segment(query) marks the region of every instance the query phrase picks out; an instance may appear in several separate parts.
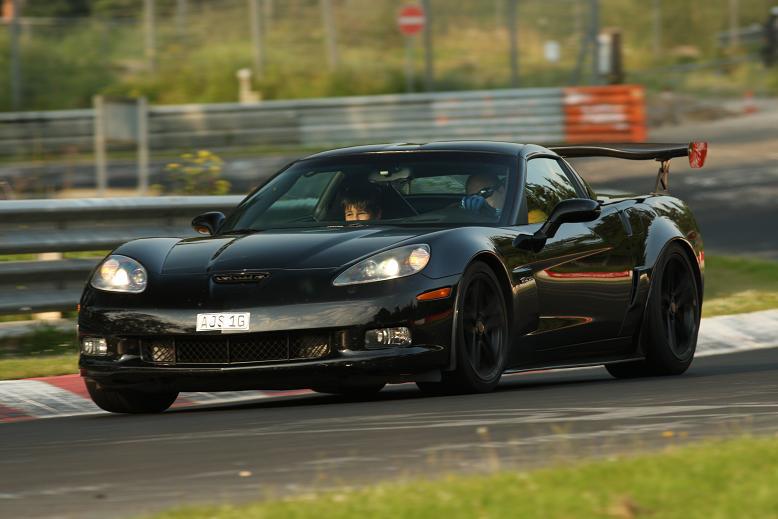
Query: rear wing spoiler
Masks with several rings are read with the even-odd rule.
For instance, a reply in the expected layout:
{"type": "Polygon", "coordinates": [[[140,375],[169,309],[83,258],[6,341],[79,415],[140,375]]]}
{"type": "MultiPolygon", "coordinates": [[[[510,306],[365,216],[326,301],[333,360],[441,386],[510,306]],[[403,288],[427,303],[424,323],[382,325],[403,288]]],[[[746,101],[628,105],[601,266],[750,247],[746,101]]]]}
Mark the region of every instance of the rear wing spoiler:
{"type": "Polygon", "coordinates": [[[655,192],[668,191],[669,162],[671,158],[688,157],[690,166],[695,169],[703,167],[707,154],[707,142],[692,142],[687,144],[637,143],[591,145],[566,145],[550,147],[552,151],[565,158],[586,157],[608,157],[632,160],[655,160],[661,162],[660,168],[657,177],[655,192]]]}

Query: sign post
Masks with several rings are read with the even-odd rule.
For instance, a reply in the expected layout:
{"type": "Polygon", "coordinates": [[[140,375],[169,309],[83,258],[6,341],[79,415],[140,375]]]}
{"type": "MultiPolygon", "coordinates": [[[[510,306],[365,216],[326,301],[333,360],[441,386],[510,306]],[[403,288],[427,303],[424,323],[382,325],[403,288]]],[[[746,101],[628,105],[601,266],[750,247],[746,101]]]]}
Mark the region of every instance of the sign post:
{"type": "Polygon", "coordinates": [[[21,38],[20,15],[19,11],[21,6],[20,0],[11,0],[10,4],[4,4],[4,18],[10,15],[10,56],[11,102],[11,106],[13,110],[20,110],[22,106],[21,67],[21,38]]]}
{"type": "Polygon", "coordinates": [[[104,101],[102,96],[97,95],[93,97],[94,117],[94,128],[93,132],[94,140],[94,151],[96,178],[96,184],[97,196],[104,197],[106,193],[107,185],[107,170],[106,145],[104,123],[105,118],[104,111],[104,101]]]}
{"type": "Polygon", "coordinates": [[[110,142],[116,142],[124,144],[133,144],[137,145],[138,161],[138,190],[140,195],[145,195],[149,184],[148,104],[146,98],[130,99],[106,98],[98,95],[93,98],[94,114],[94,148],[96,172],[96,183],[98,196],[105,196],[108,185],[107,147],[110,142]]]}
{"type": "Polygon", "coordinates": [[[138,194],[142,196],[146,196],[149,186],[149,150],[148,105],[146,97],[142,97],[137,100],[137,142],[138,164],[138,194]]]}
{"type": "Polygon", "coordinates": [[[397,19],[398,28],[405,37],[405,68],[406,90],[409,93],[414,91],[414,48],[415,36],[424,29],[426,21],[424,10],[419,5],[407,5],[400,10],[397,19]]]}
{"type": "Polygon", "coordinates": [[[510,59],[511,81],[511,85],[514,89],[519,87],[519,58],[517,32],[517,22],[516,18],[517,12],[517,0],[509,0],[508,7],[508,14],[507,18],[509,37],[510,48],[509,55],[510,59]]]}

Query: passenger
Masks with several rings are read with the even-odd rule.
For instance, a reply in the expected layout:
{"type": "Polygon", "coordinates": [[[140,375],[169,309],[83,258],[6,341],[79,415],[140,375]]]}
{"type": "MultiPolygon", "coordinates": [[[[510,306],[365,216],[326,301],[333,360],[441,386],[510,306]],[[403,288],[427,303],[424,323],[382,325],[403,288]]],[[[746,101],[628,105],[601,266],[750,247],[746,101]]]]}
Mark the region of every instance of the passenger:
{"type": "Polygon", "coordinates": [[[380,200],[381,198],[379,189],[371,185],[367,185],[349,189],[343,197],[344,220],[348,222],[378,220],[381,218],[381,207],[380,200]]]}
{"type": "Polygon", "coordinates": [[[490,216],[495,218],[499,217],[504,205],[506,193],[505,187],[497,175],[491,174],[476,174],[470,176],[466,183],[466,195],[461,200],[460,207],[469,211],[486,216],[490,216]]]}

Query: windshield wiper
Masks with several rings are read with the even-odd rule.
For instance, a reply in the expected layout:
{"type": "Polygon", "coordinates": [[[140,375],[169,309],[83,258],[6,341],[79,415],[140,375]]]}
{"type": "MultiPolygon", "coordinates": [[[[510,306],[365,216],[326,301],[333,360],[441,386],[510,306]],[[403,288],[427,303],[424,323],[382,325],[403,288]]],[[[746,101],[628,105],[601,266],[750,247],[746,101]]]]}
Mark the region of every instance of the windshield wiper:
{"type": "Polygon", "coordinates": [[[246,228],[240,228],[236,229],[232,229],[227,231],[222,231],[218,234],[251,234],[264,231],[262,229],[246,228]]]}

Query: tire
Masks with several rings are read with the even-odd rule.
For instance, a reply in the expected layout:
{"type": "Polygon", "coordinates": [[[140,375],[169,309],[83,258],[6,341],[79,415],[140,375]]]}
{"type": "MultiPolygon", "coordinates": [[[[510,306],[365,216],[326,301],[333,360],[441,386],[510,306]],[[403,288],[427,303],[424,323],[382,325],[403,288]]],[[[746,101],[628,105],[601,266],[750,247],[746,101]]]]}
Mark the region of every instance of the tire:
{"type": "Polygon", "coordinates": [[[631,378],[645,376],[678,375],[684,373],[692,363],[696,349],[697,337],[699,329],[701,308],[699,287],[694,268],[684,249],[679,244],[669,244],[655,268],[657,274],[652,285],[643,320],[638,337],[639,345],[643,347],[645,359],[640,361],[605,365],[608,372],[616,378],[631,378]]]}
{"type": "Polygon", "coordinates": [[[327,394],[331,394],[352,397],[369,397],[374,395],[381,391],[385,386],[385,383],[364,384],[353,384],[341,383],[343,384],[324,385],[311,388],[314,392],[327,394]]]}
{"type": "Polygon", "coordinates": [[[498,384],[506,365],[509,340],[510,327],[508,321],[505,299],[498,280],[492,269],[483,262],[475,262],[467,268],[460,283],[457,305],[455,353],[456,357],[456,370],[442,373],[442,380],[438,382],[417,382],[417,386],[425,393],[435,394],[480,393],[492,391],[498,384]]]}
{"type": "Polygon", "coordinates": [[[102,409],[113,413],[146,414],[161,413],[170,407],[178,396],[178,392],[146,392],[123,389],[115,389],[104,386],[91,379],[86,379],[86,387],[94,403],[102,409]]]}

